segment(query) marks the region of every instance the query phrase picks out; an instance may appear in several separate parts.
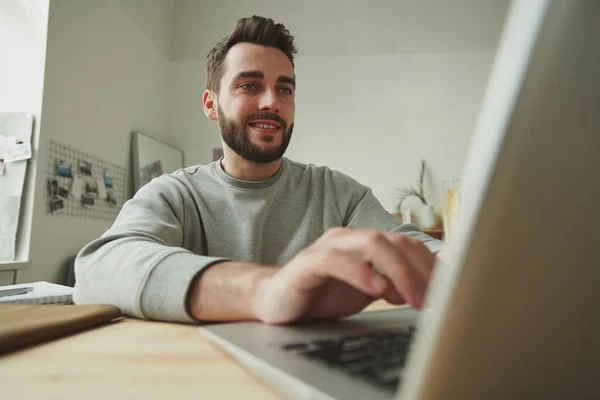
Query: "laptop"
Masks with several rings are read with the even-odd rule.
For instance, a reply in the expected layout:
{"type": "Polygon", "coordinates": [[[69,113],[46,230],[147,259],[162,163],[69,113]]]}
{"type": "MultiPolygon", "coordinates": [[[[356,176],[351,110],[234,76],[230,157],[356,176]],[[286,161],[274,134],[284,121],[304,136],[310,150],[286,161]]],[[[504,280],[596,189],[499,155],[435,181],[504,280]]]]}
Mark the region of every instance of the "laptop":
{"type": "Polygon", "coordinates": [[[600,2],[593,0],[515,0],[510,8],[461,179],[463,194],[460,240],[450,246],[450,258],[443,263],[439,260],[422,311],[405,308],[366,313],[334,321],[275,326],[252,322],[205,325],[199,330],[284,396],[291,399],[584,399],[600,395],[600,246],[600,44],[600,2]]]}

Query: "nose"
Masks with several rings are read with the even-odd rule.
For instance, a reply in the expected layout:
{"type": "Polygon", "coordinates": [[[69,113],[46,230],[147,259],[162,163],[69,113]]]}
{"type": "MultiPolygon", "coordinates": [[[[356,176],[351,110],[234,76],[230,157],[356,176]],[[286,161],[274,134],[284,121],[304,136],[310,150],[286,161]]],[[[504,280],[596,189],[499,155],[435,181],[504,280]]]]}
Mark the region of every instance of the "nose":
{"type": "Polygon", "coordinates": [[[264,111],[270,111],[278,113],[280,109],[280,100],[276,92],[275,88],[270,88],[265,90],[264,90],[259,99],[259,110],[264,111]]]}

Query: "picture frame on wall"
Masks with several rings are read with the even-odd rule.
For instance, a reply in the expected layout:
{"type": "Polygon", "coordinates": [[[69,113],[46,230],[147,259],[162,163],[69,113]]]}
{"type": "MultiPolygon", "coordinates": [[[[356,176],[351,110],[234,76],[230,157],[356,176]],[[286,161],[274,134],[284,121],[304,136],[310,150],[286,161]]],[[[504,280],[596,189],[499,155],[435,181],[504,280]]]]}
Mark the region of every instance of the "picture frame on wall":
{"type": "Polygon", "coordinates": [[[184,155],[182,150],[160,140],[138,131],[133,131],[131,135],[132,162],[133,178],[133,193],[137,192],[141,187],[155,177],[165,174],[172,173],[180,169],[184,168],[184,155]]]}

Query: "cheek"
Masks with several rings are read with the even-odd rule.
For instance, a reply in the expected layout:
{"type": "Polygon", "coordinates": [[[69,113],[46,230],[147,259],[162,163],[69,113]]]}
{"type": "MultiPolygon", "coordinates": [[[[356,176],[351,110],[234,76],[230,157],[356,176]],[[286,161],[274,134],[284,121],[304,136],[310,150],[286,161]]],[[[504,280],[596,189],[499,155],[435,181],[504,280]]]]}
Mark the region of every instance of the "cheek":
{"type": "Polygon", "coordinates": [[[227,108],[230,116],[234,118],[238,121],[242,121],[247,115],[257,112],[257,108],[249,101],[239,98],[235,99],[228,103],[227,108]]]}
{"type": "Polygon", "coordinates": [[[282,109],[285,113],[282,117],[291,124],[294,120],[295,114],[295,104],[293,100],[290,104],[285,107],[285,111],[282,109]]]}

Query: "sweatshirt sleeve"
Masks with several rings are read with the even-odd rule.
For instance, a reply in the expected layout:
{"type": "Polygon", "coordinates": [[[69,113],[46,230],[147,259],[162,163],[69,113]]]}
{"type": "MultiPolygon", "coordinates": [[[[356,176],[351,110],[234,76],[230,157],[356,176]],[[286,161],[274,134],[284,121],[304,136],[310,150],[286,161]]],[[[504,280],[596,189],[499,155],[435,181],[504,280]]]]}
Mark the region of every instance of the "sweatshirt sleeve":
{"type": "MultiPolygon", "coordinates": [[[[139,318],[177,322],[194,322],[186,307],[187,294],[193,280],[205,267],[227,259],[198,255],[182,248],[185,218],[184,206],[186,202],[174,179],[165,176],[155,179],[141,188],[134,197],[125,204],[111,228],[99,238],[91,242],[78,253],[75,262],[76,281],[73,299],[76,304],[110,304],[118,307],[127,315],[139,318]]],[[[195,234],[202,235],[201,228],[195,234]]]]}
{"type": "Polygon", "coordinates": [[[371,189],[359,183],[353,179],[345,175],[338,172],[334,172],[336,186],[340,207],[340,211],[343,215],[344,219],[344,226],[371,229],[382,231],[390,231],[406,235],[414,238],[420,241],[432,252],[436,253],[442,250],[446,244],[422,232],[420,228],[414,224],[404,224],[395,216],[388,212],[373,194],[371,189]]]}

